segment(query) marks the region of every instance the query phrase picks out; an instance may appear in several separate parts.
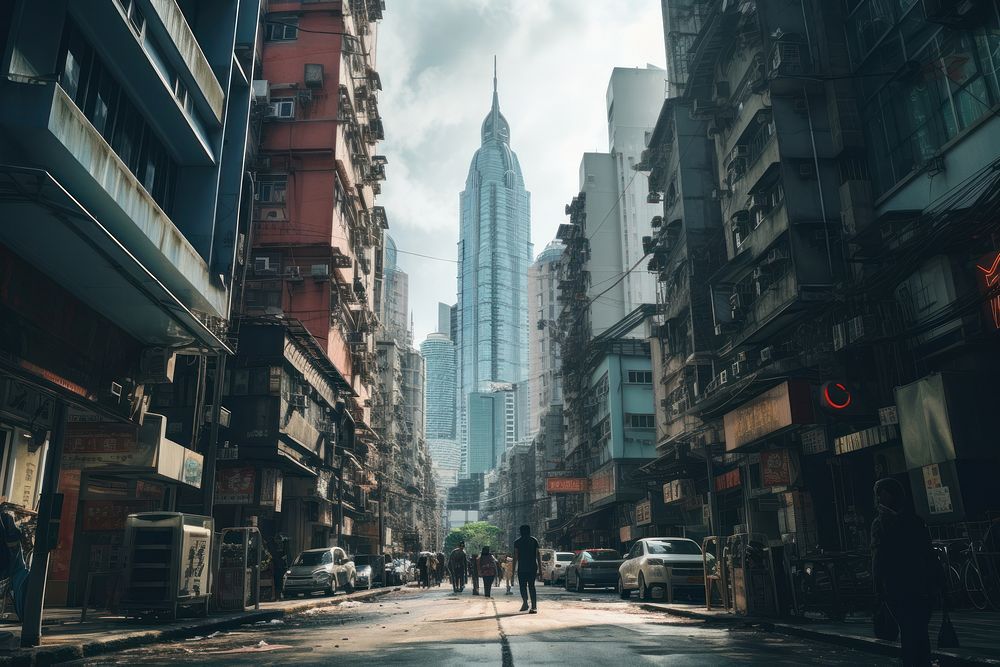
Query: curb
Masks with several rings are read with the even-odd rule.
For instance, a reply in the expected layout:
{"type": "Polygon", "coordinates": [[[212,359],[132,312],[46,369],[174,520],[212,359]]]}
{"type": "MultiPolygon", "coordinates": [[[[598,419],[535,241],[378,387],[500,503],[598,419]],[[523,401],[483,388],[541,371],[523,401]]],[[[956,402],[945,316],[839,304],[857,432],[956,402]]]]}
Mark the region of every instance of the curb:
{"type": "MultiPolygon", "coordinates": [[[[898,644],[864,636],[815,630],[799,625],[752,617],[714,616],[693,610],[674,608],[649,604],[640,604],[639,607],[647,611],[659,612],[674,616],[733,626],[755,627],[762,630],[811,640],[889,657],[898,657],[900,652],[898,644]]],[[[965,655],[946,650],[932,650],[931,657],[937,660],[943,665],[987,665],[1000,666],[1000,660],[985,657],[965,655]]]]}
{"type": "Polygon", "coordinates": [[[92,640],[84,643],[43,646],[32,649],[18,649],[0,657],[0,665],[22,666],[49,665],[125,650],[149,644],[185,638],[207,632],[229,629],[252,623],[293,616],[315,608],[338,605],[344,602],[377,598],[399,590],[399,586],[355,592],[338,598],[321,598],[278,609],[264,609],[233,613],[201,619],[193,619],[188,623],[159,630],[151,629],[119,634],[105,639],[92,640]]]}

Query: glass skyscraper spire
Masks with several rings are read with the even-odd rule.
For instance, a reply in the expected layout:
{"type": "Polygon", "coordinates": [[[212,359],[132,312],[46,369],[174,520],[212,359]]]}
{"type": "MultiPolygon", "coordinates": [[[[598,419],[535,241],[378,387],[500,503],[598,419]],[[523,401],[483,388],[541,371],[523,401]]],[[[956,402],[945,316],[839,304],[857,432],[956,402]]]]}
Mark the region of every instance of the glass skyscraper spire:
{"type": "MultiPolygon", "coordinates": [[[[496,74],[494,70],[492,107],[481,125],[481,145],[472,158],[464,190],[460,195],[460,236],[458,252],[458,319],[459,421],[464,463],[469,461],[470,449],[487,443],[469,442],[468,397],[470,393],[492,389],[496,384],[518,383],[527,380],[529,370],[527,292],[527,270],[532,260],[530,236],[530,201],[516,154],[510,149],[510,128],[499,107],[496,74]]],[[[464,473],[482,472],[466,465],[464,473]]]]}

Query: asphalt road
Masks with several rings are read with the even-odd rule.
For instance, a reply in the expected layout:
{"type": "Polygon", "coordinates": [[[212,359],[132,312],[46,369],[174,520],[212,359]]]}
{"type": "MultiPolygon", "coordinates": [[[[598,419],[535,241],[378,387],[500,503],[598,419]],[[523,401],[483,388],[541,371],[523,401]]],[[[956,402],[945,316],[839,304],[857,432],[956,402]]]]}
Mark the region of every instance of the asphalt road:
{"type": "Polygon", "coordinates": [[[419,665],[423,667],[494,665],[525,667],[531,665],[715,665],[757,664],[766,665],[885,665],[887,659],[836,647],[752,630],[729,629],[641,610],[635,603],[621,601],[612,592],[590,591],[583,595],[539,586],[539,614],[519,613],[520,596],[500,594],[491,599],[472,596],[470,588],[457,597],[445,586],[427,591],[407,589],[367,602],[348,602],[279,621],[255,625],[207,637],[154,645],[73,663],[80,665],[172,664],[255,665],[419,665]]]}

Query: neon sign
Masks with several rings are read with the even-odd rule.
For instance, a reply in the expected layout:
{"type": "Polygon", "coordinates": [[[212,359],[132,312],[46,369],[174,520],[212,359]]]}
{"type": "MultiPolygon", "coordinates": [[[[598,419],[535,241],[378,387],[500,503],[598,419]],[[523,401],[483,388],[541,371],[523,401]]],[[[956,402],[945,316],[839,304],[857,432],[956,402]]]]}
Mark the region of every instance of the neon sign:
{"type": "Polygon", "coordinates": [[[850,390],[845,384],[838,382],[828,382],[822,385],[821,392],[823,407],[831,410],[838,411],[847,409],[853,403],[853,398],[850,390]]]}
{"type": "MultiPolygon", "coordinates": [[[[997,286],[1000,281],[1000,252],[996,252],[991,254],[985,262],[977,263],[975,267],[979,270],[983,282],[983,286],[988,294],[997,290],[997,286]]],[[[994,329],[1000,330],[1000,293],[989,296],[988,303],[994,329]]]]}

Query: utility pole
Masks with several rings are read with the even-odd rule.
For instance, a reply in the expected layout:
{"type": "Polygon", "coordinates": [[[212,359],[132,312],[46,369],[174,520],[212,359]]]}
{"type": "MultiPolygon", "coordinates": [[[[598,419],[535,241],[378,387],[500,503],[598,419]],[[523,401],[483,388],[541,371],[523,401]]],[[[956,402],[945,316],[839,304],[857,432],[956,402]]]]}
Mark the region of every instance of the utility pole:
{"type": "Polygon", "coordinates": [[[36,647],[40,644],[46,581],[51,549],[57,545],[59,524],[62,506],[62,496],[58,492],[58,479],[61,467],[67,409],[66,402],[55,400],[54,422],[50,438],[39,505],[33,553],[26,594],[20,644],[22,648],[36,647]]]}
{"type": "MultiPolygon", "coordinates": [[[[202,512],[204,516],[213,517],[217,453],[222,394],[224,381],[227,355],[223,353],[219,353],[216,358],[216,365],[213,392],[213,400],[209,439],[204,451],[202,482],[203,504],[202,512]]],[[[194,425],[194,429],[200,429],[200,421],[194,425]]]]}

